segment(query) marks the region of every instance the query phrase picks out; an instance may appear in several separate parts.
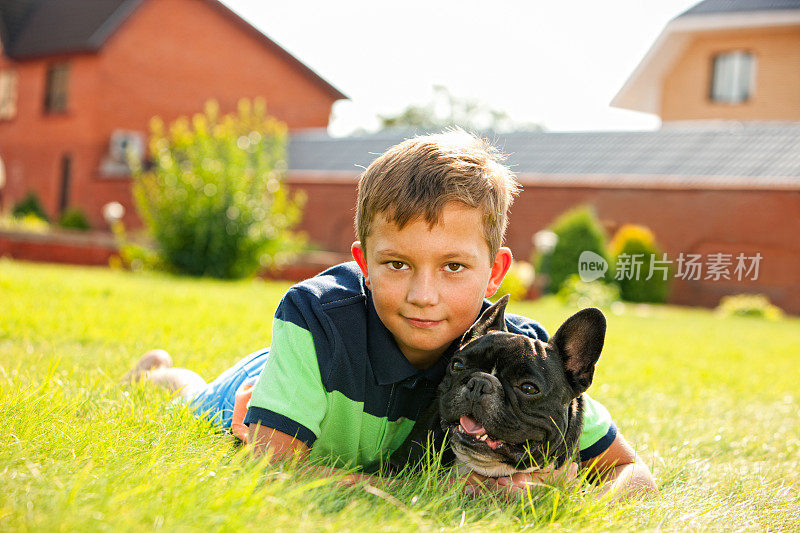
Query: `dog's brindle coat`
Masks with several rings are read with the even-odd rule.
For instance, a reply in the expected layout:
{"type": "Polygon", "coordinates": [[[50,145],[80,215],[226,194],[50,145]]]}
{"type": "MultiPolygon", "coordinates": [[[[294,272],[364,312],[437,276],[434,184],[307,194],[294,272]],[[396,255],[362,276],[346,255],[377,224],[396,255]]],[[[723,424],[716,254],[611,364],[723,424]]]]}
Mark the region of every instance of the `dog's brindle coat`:
{"type": "Polygon", "coordinates": [[[396,469],[407,463],[414,464],[423,458],[427,442],[444,451],[443,462],[457,459],[479,474],[495,477],[536,470],[547,463],[562,464],[575,456],[583,419],[583,393],[591,384],[595,367],[604,343],[606,321],[601,311],[595,308],[583,309],[564,322],[548,343],[507,331],[504,314],[508,298],[504,297],[484,312],[462,338],[438,390],[438,397],[420,418],[404,444],[392,455],[391,463],[396,469]]]}

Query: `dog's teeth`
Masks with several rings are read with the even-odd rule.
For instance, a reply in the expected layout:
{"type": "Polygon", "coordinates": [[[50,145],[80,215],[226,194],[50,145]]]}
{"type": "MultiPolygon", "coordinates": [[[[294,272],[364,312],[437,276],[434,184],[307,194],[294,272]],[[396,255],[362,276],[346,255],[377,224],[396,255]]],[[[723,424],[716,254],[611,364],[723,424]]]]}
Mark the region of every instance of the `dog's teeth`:
{"type": "Polygon", "coordinates": [[[488,438],[488,435],[486,434],[484,434],[479,437],[479,440],[484,441],[488,438]]]}

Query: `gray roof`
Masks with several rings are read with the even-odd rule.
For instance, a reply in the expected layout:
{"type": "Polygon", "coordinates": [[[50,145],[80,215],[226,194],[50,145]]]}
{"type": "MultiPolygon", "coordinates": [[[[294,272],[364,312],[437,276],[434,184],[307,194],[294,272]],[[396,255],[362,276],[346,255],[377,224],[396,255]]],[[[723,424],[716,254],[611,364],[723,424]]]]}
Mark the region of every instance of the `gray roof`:
{"type": "MultiPolygon", "coordinates": [[[[800,186],[800,122],[777,124],[729,124],[709,126],[669,127],[654,131],[600,132],[523,132],[483,135],[508,156],[506,161],[515,173],[546,175],[554,181],[574,181],[623,182],[632,176],[656,183],[695,184],[736,184],[750,186],[800,186]]],[[[319,133],[293,134],[289,148],[289,169],[296,170],[361,172],[378,154],[414,134],[389,132],[371,135],[335,138],[319,133]]]]}
{"type": "Polygon", "coordinates": [[[0,16],[2,20],[4,49],[7,55],[15,59],[21,59],[61,53],[90,52],[98,50],[106,40],[143,0],[0,0],[0,16]]]}
{"type": "Polygon", "coordinates": [[[678,16],[681,17],[691,15],[726,13],[756,11],[779,10],[787,10],[800,9],[800,0],[704,0],[678,16]]]}
{"type": "MultiPolygon", "coordinates": [[[[0,36],[5,54],[12,59],[21,60],[65,53],[96,52],[144,0],[0,0],[0,36]]],[[[346,99],[346,96],[309,67],[293,56],[218,0],[208,0],[209,4],[236,23],[242,30],[250,33],[263,44],[294,65],[335,99],[346,99]]],[[[155,31],[169,31],[168,28],[156,28],[155,31]]]]}

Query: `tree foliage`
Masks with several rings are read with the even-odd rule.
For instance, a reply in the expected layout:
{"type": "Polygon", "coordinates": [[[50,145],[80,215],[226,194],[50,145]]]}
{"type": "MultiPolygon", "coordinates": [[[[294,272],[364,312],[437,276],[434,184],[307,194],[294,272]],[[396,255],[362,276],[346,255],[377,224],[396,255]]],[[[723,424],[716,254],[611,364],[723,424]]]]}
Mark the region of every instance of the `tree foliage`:
{"type": "Polygon", "coordinates": [[[654,233],[647,227],[634,224],[625,224],[615,234],[609,245],[609,252],[616,281],[620,288],[622,299],[633,302],[642,302],[663,303],[668,298],[671,273],[668,267],[666,273],[654,268],[660,266],[652,262],[662,260],[662,252],[656,241],[654,233]]]}
{"type": "MultiPolygon", "coordinates": [[[[594,208],[590,206],[579,206],[565,212],[557,218],[550,228],[558,237],[555,247],[548,253],[540,255],[536,261],[538,271],[548,276],[549,282],[547,288],[548,292],[557,293],[565,282],[574,274],[578,274],[579,260],[581,253],[585,251],[590,251],[607,260],[606,251],[606,234],[596,215],[594,208]]],[[[606,271],[605,279],[611,278],[606,271]]]]}
{"type": "Polygon", "coordinates": [[[151,168],[137,170],[134,191],[139,212],[156,242],[162,259],[179,272],[223,278],[239,278],[251,275],[261,268],[273,266],[301,247],[302,239],[290,231],[300,219],[304,197],[298,194],[291,196],[282,184],[282,175],[286,168],[286,125],[267,115],[264,100],[240,100],[237,113],[220,116],[217,102],[207,102],[204,112],[191,118],[179,118],[167,127],[157,118],[152,119],[149,146],[152,162],[151,168]]]}
{"type": "Polygon", "coordinates": [[[433,87],[434,93],[433,99],[427,103],[417,104],[412,104],[396,115],[380,115],[381,129],[402,128],[412,128],[424,130],[439,130],[449,127],[460,127],[469,131],[493,131],[502,132],[516,130],[542,130],[541,126],[530,123],[520,123],[513,121],[505,111],[495,109],[477,100],[455,96],[444,86],[438,85],[433,87]]]}
{"type": "Polygon", "coordinates": [[[29,191],[26,196],[14,205],[12,211],[12,216],[16,218],[23,218],[27,216],[34,216],[44,221],[49,221],[49,218],[37,195],[34,191],[29,191]]]}

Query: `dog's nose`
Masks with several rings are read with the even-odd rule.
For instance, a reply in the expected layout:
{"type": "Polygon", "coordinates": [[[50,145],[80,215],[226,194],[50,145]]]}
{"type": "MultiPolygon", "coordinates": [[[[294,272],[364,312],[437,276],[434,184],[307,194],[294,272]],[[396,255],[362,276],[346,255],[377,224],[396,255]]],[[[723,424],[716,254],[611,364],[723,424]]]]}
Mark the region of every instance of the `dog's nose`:
{"type": "Polygon", "coordinates": [[[494,382],[498,379],[486,373],[481,372],[472,376],[466,385],[466,397],[472,401],[477,401],[484,395],[493,393],[497,389],[494,382]]]}

